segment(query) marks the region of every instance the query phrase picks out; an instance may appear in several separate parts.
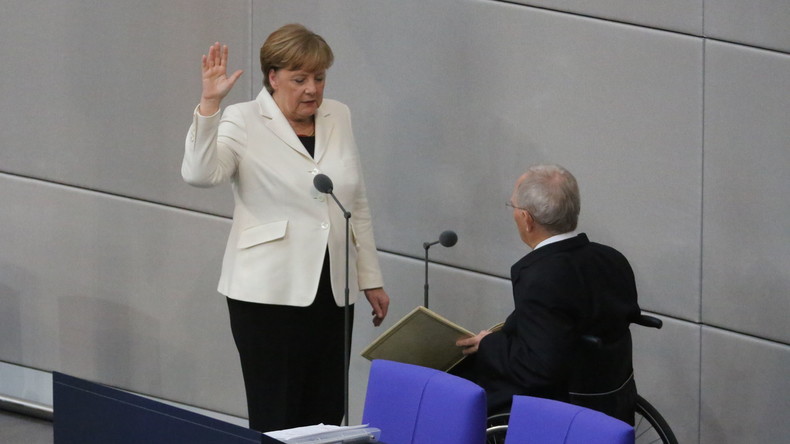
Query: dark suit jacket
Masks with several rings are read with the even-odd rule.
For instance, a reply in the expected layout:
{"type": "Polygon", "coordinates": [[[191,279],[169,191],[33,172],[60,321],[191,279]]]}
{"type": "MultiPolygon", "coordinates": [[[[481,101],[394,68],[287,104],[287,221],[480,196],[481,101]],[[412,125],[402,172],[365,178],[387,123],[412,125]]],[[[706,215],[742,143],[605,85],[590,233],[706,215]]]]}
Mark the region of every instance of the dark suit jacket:
{"type": "MultiPolygon", "coordinates": [[[[632,374],[631,340],[628,323],[640,313],[633,272],[626,258],[613,248],[590,242],[584,233],[573,238],[547,245],[531,252],[512,266],[511,273],[515,309],[508,317],[502,329],[483,338],[474,360],[476,380],[488,393],[490,409],[508,408],[513,394],[528,395],[573,402],[568,392],[601,393],[618,389],[632,374]],[[603,339],[603,348],[594,349],[580,339],[583,335],[594,335],[603,339]]],[[[596,405],[592,401],[589,406],[628,421],[628,414],[632,415],[635,386],[632,382],[625,390],[626,394],[608,402],[621,405],[596,405]],[[617,409],[627,412],[624,417],[617,409]]]]}

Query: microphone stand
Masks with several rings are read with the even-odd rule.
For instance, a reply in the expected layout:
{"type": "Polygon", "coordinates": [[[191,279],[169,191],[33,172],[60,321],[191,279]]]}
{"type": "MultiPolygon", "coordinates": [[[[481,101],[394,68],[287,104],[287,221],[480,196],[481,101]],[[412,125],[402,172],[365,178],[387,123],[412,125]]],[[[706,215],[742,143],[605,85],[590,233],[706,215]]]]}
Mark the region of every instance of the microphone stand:
{"type": "Polygon", "coordinates": [[[349,286],[349,258],[350,256],[349,243],[350,223],[351,213],[347,211],[337,198],[334,193],[329,192],[343,213],[345,220],[345,277],[344,300],[344,396],[344,421],[343,425],[348,426],[349,417],[349,383],[350,351],[350,318],[349,295],[350,291],[349,286]]]}
{"type": "Polygon", "coordinates": [[[438,241],[430,242],[424,242],[423,247],[425,250],[425,272],[424,295],[424,307],[429,309],[429,287],[428,272],[429,262],[428,251],[431,246],[439,243],[445,247],[451,247],[455,245],[458,239],[457,234],[453,231],[447,230],[442,232],[438,241]]]}
{"type": "Polygon", "coordinates": [[[432,244],[425,242],[423,245],[425,252],[425,271],[424,294],[424,307],[429,309],[429,282],[428,277],[429,257],[428,253],[429,249],[432,244]]]}
{"type": "Polygon", "coordinates": [[[314,179],[314,185],[317,190],[325,194],[330,194],[343,213],[345,220],[345,277],[344,300],[344,418],[343,425],[347,426],[349,419],[349,383],[350,351],[350,318],[349,295],[350,291],[349,286],[349,260],[350,254],[349,245],[350,223],[351,213],[347,211],[333,192],[333,185],[331,180],[327,175],[319,174],[314,179]]]}

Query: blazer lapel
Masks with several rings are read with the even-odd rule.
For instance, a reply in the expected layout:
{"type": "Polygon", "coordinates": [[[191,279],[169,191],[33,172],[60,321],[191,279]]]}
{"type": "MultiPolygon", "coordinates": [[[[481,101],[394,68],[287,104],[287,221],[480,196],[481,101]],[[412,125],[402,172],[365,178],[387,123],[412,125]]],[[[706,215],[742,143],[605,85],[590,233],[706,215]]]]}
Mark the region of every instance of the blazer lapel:
{"type": "Polygon", "coordinates": [[[315,141],[315,162],[320,162],[326,152],[330,138],[335,126],[335,119],[330,112],[319,108],[316,114],[315,121],[315,141]]]}
{"type": "Polygon", "coordinates": [[[266,89],[263,89],[255,100],[259,105],[261,115],[265,120],[265,126],[288,146],[300,154],[308,158],[311,158],[287,120],[266,89]]]}

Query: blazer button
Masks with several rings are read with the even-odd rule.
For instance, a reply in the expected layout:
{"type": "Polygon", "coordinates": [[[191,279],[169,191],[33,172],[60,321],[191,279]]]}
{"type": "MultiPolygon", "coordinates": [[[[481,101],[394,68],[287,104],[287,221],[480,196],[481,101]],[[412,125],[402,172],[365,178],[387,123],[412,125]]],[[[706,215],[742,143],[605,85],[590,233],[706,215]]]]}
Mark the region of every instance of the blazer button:
{"type": "Polygon", "coordinates": [[[322,222],[321,224],[321,228],[324,229],[328,229],[329,227],[329,223],[326,222],[322,222]]]}

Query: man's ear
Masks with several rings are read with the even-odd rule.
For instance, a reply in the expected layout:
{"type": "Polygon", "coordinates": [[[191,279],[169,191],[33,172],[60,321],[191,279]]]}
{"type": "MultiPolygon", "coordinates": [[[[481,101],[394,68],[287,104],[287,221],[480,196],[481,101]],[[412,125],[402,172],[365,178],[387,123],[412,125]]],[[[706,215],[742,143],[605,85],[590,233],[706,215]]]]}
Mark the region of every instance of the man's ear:
{"type": "Polygon", "coordinates": [[[535,221],[534,220],[529,212],[527,211],[522,210],[521,215],[524,219],[524,225],[527,232],[531,232],[534,228],[535,221]]]}

